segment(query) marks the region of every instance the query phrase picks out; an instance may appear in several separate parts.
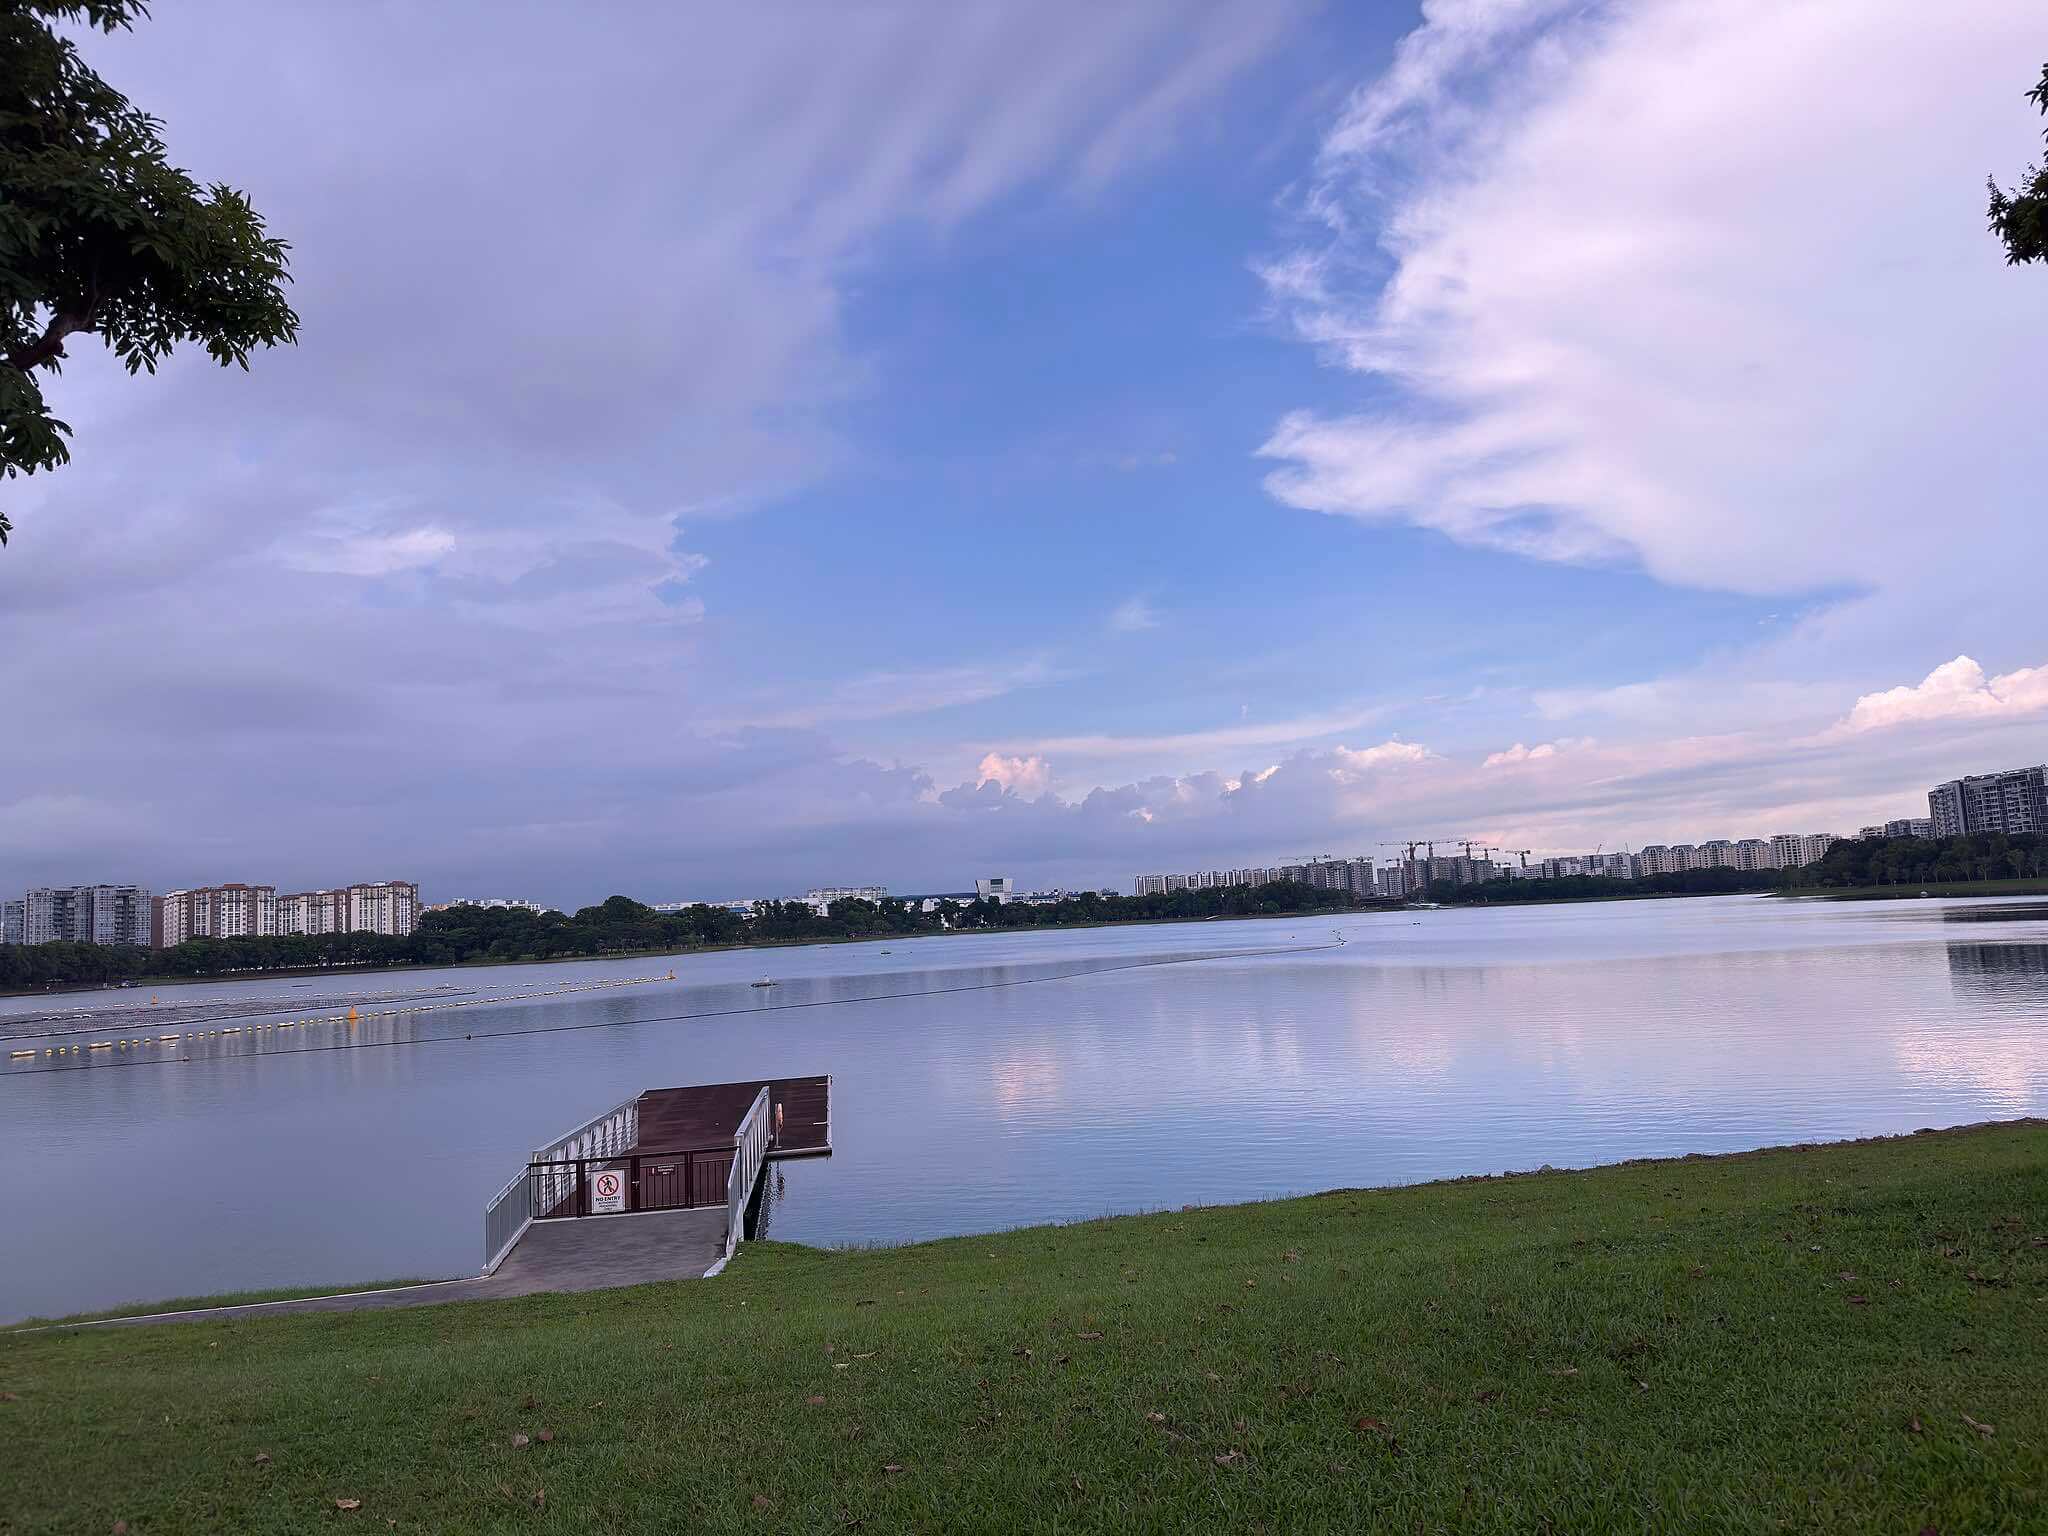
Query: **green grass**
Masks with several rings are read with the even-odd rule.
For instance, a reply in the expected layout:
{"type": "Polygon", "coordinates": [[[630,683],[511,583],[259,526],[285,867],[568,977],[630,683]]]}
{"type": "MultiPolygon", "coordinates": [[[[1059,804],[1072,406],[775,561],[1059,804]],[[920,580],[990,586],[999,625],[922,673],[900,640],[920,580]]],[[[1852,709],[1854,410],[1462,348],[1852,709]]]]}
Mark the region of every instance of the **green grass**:
{"type": "Polygon", "coordinates": [[[422,1285],[434,1282],[416,1278],[395,1278],[334,1285],[305,1285],[246,1290],[156,1301],[134,1301],[111,1308],[53,1318],[31,1317],[9,1327],[20,1328],[45,1327],[214,1307],[284,1301],[422,1285]]]}
{"type": "Polygon", "coordinates": [[[1781,1531],[2015,1532],[2048,1528],[2048,1127],[2036,1122],[1948,1134],[1196,1210],[859,1253],[750,1245],[720,1281],[402,1311],[80,1331],[0,1340],[0,1532],[151,1532],[454,1531],[1781,1531]]]}

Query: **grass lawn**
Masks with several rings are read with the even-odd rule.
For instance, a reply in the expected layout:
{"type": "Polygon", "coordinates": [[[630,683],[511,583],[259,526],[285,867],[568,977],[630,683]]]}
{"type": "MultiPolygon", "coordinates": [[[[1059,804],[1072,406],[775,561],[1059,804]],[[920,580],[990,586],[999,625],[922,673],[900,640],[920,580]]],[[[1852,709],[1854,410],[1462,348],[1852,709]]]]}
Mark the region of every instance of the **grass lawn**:
{"type": "Polygon", "coordinates": [[[1213,1208],[857,1253],[754,1244],[716,1281],[402,1311],[0,1337],[0,1532],[458,1531],[1648,1531],[2010,1532],[2048,1530],[2048,1126],[2034,1123],[1894,1140],[1213,1208]]]}
{"type": "Polygon", "coordinates": [[[334,1285],[304,1285],[267,1288],[159,1300],[131,1302],[101,1310],[67,1315],[60,1318],[30,1317],[11,1327],[28,1328],[181,1311],[190,1309],[282,1301],[418,1286],[434,1282],[416,1278],[395,1278],[334,1285]]]}

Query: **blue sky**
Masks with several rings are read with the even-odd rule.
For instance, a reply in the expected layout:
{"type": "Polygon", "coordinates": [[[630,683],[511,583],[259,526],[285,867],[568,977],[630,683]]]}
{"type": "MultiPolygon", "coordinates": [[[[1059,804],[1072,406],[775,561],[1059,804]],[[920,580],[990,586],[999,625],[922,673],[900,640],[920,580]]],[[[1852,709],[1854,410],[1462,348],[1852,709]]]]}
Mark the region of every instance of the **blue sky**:
{"type": "Polygon", "coordinates": [[[204,0],[87,47],[107,75],[164,118],[178,160],[247,188],[294,247],[303,342],[232,376],[188,358],[141,382],[82,347],[55,388],[78,462],[13,492],[17,539],[0,559],[8,746],[0,763],[0,882],[422,879],[429,897],[778,894],[825,882],[950,889],[997,868],[1031,884],[1126,885],[1132,873],[1371,849],[1383,838],[1465,834],[1546,851],[1846,827],[1912,811],[1932,780],[2044,757],[2040,568],[2038,366],[2048,281],[2004,266],[1982,229],[1982,176],[2017,172],[2038,129],[2022,97],[2042,33],[2027,4],[1982,0],[1932,34],[1915,7],[1462,0],[1412,7],[1258,3],[645,10],[592,4],[568,34],[539,7],[318,11],[204,0]]]}

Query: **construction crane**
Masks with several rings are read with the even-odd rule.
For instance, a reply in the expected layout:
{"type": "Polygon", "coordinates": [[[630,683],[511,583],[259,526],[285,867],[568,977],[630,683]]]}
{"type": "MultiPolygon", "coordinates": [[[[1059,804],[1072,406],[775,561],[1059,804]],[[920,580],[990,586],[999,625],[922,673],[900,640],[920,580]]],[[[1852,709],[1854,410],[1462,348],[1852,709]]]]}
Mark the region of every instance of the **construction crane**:
{"type": "Polygon", "coordinates": [[[1516,854],[1519,858],[1521,868],[1526,869],[1528,865],[1528,857],[1535,850],[1527,849],[1517,849],[1501,848],[1498,852],[1516,854]]]}

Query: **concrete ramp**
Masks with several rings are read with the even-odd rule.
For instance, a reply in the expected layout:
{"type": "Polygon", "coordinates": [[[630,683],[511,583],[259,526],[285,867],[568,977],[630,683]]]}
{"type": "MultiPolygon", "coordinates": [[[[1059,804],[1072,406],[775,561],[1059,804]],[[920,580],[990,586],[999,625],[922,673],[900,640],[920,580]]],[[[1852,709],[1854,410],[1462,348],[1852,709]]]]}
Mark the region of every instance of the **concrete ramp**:
{"type": "Polygon", "coordinates": [[[698,1279],[724,1257],[727,1212],[724,1206],[533,1223],[491,1276],[375,1291],[143,1315],[57,1327],[109,1327],[258,1317],[297,1313],[366,1311],[548,1293],[573,1293],[671,1280],[698,1279]]]}

